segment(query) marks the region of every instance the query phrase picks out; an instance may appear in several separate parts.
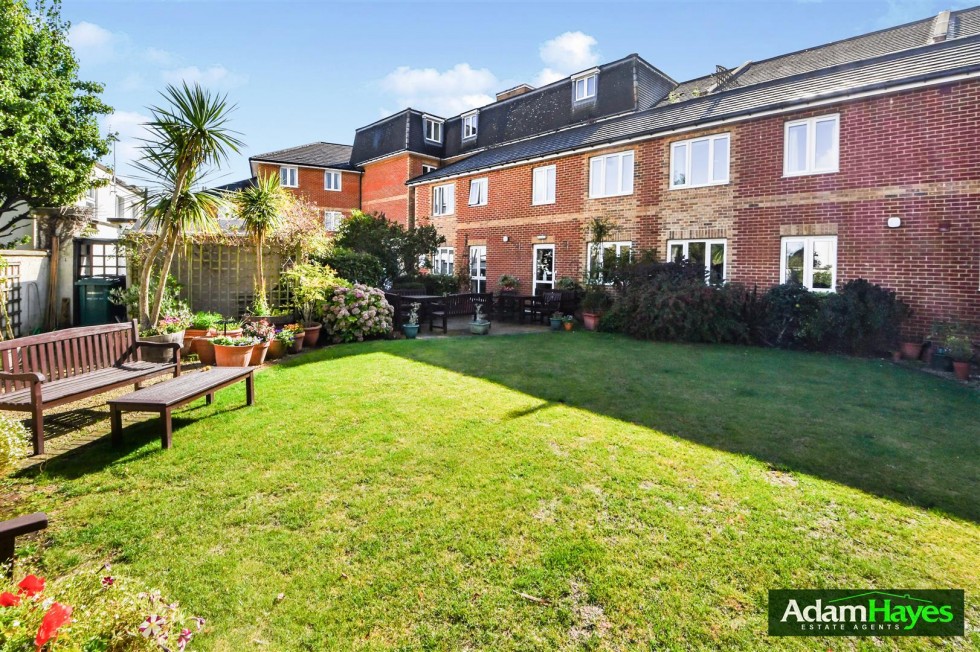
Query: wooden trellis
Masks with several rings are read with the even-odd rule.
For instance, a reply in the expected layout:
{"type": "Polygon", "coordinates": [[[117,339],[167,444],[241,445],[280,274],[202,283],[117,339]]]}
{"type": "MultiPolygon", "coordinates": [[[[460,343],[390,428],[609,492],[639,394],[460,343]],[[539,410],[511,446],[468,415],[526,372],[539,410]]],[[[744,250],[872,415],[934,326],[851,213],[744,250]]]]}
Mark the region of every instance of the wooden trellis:
{"type": "MultiPolygon", "coordinates": [[[[235,245],[211,243],[190,243],[178,252],[172,272],[183,286],[182,295],[194,311],[205,310],[217,312],[227,316],[239,316],[245,313],[254,298],[254,274],[257,263],[254,249],[235,245]]],[[[270,304],[274,307],[288,306],[290,301],[288,291],[279,280],[284,261],[280,255],[267,251],[264,255],[265,274],[270,304]]]]}
{"type": "Polygon", "coordinates": [[[4,338],[12,332],[14,337],[21,337],[21,325],[22,289],[19,262],[8,262],[2,271],[2,279],[0,283],[2,287],[2,292],[5,297],[5,311],[0,313],[0,332],[4,333],[4,338]]]}

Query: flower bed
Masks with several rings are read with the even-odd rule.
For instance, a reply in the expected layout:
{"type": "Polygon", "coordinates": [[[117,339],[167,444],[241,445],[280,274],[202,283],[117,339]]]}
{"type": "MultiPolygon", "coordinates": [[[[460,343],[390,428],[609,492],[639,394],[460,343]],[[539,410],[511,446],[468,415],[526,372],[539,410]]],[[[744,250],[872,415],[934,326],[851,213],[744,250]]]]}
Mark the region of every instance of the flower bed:
{"type": "Polygon", "coordinates": [[[125,580],[111,576],[109,565],[94,569],[83,570],[49,581],[30,573],[17,583],[4,579],[0,580],[0,650],[7,652],[20,652],[84,650],[185,651],[193,638],[204,626],[205,619],[185,614],[178,603],[166,601],[158,591],[140,592],[125,580]]]}

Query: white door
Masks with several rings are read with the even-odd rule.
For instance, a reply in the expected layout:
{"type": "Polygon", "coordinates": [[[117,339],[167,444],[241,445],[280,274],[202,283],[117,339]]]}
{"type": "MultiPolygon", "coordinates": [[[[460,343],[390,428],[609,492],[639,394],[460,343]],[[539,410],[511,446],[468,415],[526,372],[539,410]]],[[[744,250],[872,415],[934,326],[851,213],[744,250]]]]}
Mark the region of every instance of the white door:
{"type": "Polygon", "coordinates": [[[487,269],[486,264],[487,250],[486,246],[471,246],[469,250],[469,267],[471,282],[471,292],[478,293],[482,293],[486,292],[486,280],[487,269]]]}
{"type": "Polygon", "coordinates": [[[555,285],[555,245],[551,244],[545,244],[541,245],[534,245],[534,251],[533,286],[532,290],[535,295],[539,294],[539,289],[553,289],[555,285]]]}

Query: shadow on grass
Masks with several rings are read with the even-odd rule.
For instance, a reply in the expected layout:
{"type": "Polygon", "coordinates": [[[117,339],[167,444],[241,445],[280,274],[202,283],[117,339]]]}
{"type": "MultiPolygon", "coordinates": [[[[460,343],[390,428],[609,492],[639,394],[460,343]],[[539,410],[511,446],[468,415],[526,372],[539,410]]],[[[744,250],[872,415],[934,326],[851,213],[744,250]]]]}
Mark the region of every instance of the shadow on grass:
{"type": "MultiPolygon", "coordinates": [[[[104,436],[82,442],[58,454],[24,467],[14,477],[35,477],[41,474],[66,480],[77,478],[124,461],[128,463],[155,455],[168,454],[161,446],[162,423],[160,417],[154,416],[142,421],[124,426],[122,433],[122,440],[118,445],[111,442],[108,414],[94,410],[80,410],[80,412],[91,412],[100,416],[92,424],[103,421],[106,431],[104,436]]],[[[187,406],[172,415],[173,441],[175,447],[179,445],[180,430],[212,415],[195,415],[203,408],[210,407],[202,400],[187,406]]],[[[247,405],[234,405],[218,411],[222,414],[245,409],[247,405]]]]}
{"type": "Polygon", "coordinates": [[[379,342],[331,347],[283,362],[285,368],[333,360],[353,355],[382,352],[489,381],[543,400],[541,405],[506,415],[509,420],[562,404],[643,426],[722,451],[749,455],[775,468],[812,475],[914,506],[933,509],[980,523],[980,447],[980,392],[884,361],[746,347],[668,344],[636,341],[622,336],[574,332],[485,338],[467,337],[420,341],[379,342]]]}

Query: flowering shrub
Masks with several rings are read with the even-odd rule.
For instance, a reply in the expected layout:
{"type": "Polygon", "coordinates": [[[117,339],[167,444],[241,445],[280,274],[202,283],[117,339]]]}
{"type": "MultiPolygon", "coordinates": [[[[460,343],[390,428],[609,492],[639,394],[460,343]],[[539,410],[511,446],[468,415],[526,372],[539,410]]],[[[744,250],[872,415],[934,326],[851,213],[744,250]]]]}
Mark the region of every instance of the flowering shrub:
{"type": "Polygon", "coordinates": [[[185,614],[178,604],[163,599],[159,591],[137,592],[126,581],[108,574],[111,568],[107,565],[95,570],[83,570],[48,582],[43,578],[29,574],[16,584],[0,578],[0,651],[9,652],[119,650],[184,652],[197,633],[204,627],[204,619],[185,614]]]}
{"type": "Polygon", "coordinates": [[[170,334],[186,330],[192,321],[192,317],[188,311],[181,311],[174,314],[163,316],[154,327],[141,330],[141,335],[148,336],[161,335],[170,334]]]}
{"type": "Polygon", "coordinates": [[[264,342],[271,341],[274,337],[276,332],[274,327],[267,320],[263,319],[257,322],[248,322],[243,325],[243,334],[248,337],[254,338],[260,342],[264,342]]]}
{"type": "Polygon", "coordinates": [[[29,452],[28,444],[29,433],[22,423],[8,416],[0,414],[0,475],[6,474],[18,460],[27,456],[29,452]]]}
{"type": "Polygon", "coordinates": [[[393,329],[393,310],[384,297],[382,290],[361,285],[355,285],[351,288],[340,286],[332,288],[327,294],[327,299],[323,308],[325,329],[334,342],[345,342],[362,341],[368,337],[388,335],[393,329]]]}

